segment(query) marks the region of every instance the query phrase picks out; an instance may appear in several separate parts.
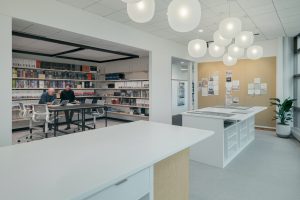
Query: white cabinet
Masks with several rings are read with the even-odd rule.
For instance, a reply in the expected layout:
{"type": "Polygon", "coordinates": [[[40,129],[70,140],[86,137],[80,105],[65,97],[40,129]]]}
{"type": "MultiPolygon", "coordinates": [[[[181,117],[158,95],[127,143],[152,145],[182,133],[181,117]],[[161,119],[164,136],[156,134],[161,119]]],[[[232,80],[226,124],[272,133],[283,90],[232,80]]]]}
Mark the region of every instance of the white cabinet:
{"type": "Polygon", "coordinates": [[[255,116],[250,116],[241,120],[237,120],[217,118],[208,117],[204,116],[184,114],[183,117],[183,126],[190,127],[207,130],[211,130],[216,133],[211,137],[206,140],[199,145],[195,145],[191,147],[191,151],[190,156],[191,160],[201,162],[206,164],[223,168],[227,166],[236,156],[254,140],[255,136],[255,124],[254,120],[255,116]]]}
{"type": "Polygon", "coordinates": [[[134,175],[120,181],[114,185],[107,188],[94,194],[87,198],[84,199],[86,200],[133,200],[148,199],[144,196],[151,193],[152,183],[151,179],[152,179],[151,173],[149,168],[146,169],[139,172],[134,175]]]}
{"type": "Polygon", "coordinates": [[[248,135],[249,137],[248,130],[248,125],[247,121],[249,120],[243,120],[245,121],[241,121],[239,124],[239,144],[240,148],[242,148],[246,146],[248,142],[248,138],[249,140],[248,135]]]}
{"type": "Polygon", "coordinates": [[[224,135],[224,159],[225,161],[229,160],[237,154],[239,147],[238,127],[236,124],[231,126],[226,129],[225,128],[224,135]]]}

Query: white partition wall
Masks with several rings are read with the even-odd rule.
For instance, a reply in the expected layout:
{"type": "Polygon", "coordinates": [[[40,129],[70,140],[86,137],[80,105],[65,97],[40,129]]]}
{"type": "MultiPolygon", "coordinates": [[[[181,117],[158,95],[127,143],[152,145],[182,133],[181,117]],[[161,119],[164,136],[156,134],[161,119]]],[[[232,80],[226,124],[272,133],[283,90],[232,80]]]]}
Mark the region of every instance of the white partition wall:
{"type": "MultiPolygon", "coordinates": [[[[12,21],[11,17],[5,16],[0,14],[0,70],[0,78],[1,82],[0,87],[1,101],[0,106],[1,118],[0,123],[1,127],[0,136],[0,146],[10,145],[12,141],[11,133],[12,125],[11,101],[12,85],[11,81],[11,77],[12,71],[11,73],[12,51],[12,38],[11,34],[12,28],[12,21]]],[[[2,7],[2,2],[1,5],[2,7]]]]}
{"type": "MultiPolygon", "coordinates": [[[[53,0],[30,0],[26,1],[20,0],[0,0],[0,13],[12,17],[61,29],[85,35],[110,41],[147,50],[150,52],[150,64],[149,69],[151,86],[150,84],[150,120],[167,123],[171,123],[171,105],[170,101],[171,97],[171,68],[171,57],[174,56],[181,58],[187,58],[187,51],[185,46],[168,40],[163,39],[145,32],[129,27],[123,24],[117,23],[104,18],[64,4],[53,0]],[[52,14],[54,10],[56,14],[52,14]]],[[[11,74],[0,74],[1,78],[11,74]]],[[[7,51],[6,47],[4,50],[7,51]]]]}

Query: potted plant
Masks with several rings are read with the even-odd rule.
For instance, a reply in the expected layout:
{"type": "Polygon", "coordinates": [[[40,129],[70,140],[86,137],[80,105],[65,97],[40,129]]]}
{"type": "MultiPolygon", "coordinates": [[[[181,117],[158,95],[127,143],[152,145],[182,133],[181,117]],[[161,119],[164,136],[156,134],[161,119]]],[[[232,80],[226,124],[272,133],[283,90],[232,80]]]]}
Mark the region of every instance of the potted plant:
{"type": "Polygon", "coordinates": [[[273,111],[276,113],[275,117],[272,119],[277,120],[276,129],[276,133],[278,137],[286,138],[290,136],[291,132],[291,128],[290,123],[293,119],[292,112],[293,104],[296,99],[291,99],[290,97],[286,99],[281,103],[280,99],[276,98],[270,98],[271,102],[271,105],[275,105],[277,108],[277,109],[273,111]]]}

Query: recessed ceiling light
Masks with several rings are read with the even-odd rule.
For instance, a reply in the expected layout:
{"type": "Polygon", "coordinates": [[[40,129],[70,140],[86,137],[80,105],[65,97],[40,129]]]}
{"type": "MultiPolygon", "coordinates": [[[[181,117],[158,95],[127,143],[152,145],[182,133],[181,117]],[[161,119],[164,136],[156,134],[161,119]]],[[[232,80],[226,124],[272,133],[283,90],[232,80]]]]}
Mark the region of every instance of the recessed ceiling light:
{"type": "Polygon", "coordinates": [[[181,71],[187,71],[189,69],[185,68],[181,68],[181,71]]]}
{"type": "Polygon", "coordinates": [[[199,29],[199,30],[197,31],[201,33],[205,31],[203,29],[199,29]]]}

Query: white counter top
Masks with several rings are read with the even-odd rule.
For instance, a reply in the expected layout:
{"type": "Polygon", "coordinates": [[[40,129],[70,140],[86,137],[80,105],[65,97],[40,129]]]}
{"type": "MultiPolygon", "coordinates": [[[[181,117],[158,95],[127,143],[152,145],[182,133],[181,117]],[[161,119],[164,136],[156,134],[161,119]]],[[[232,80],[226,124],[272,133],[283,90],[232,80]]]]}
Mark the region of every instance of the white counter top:
{"type": "Polygon", "coordinates": [[[181,127],[151,122],[141,121],[105,128],[64,136],[37,141],[29,143],[0,148],[0,199],[11,200],[55,200],[78,199],[105,188],[143,169],[151,166],[159,161],[164,159],[205,139],[214,133],[211,131],[207,131],[191,128],[181,127]]]}
{"type": "Polygon", "coordinates": [[[227,120],[244,120],[262,111],[267,109],[267,107],[255,106],[253,107],[248,108],[250,109],[240,109],[215,107],[208,107],[191,111],[185,112],[181,114],[185,115],[188,115],[197,117],[204,117],[220,119],[227,120]],[[233,116],[227,116],[229,117],[223,116],[209,115],[209,112],[216,113],[226,114],[230,114],[233,116]],[[206,115],[205,112],[208,112],[206,115]]]}

